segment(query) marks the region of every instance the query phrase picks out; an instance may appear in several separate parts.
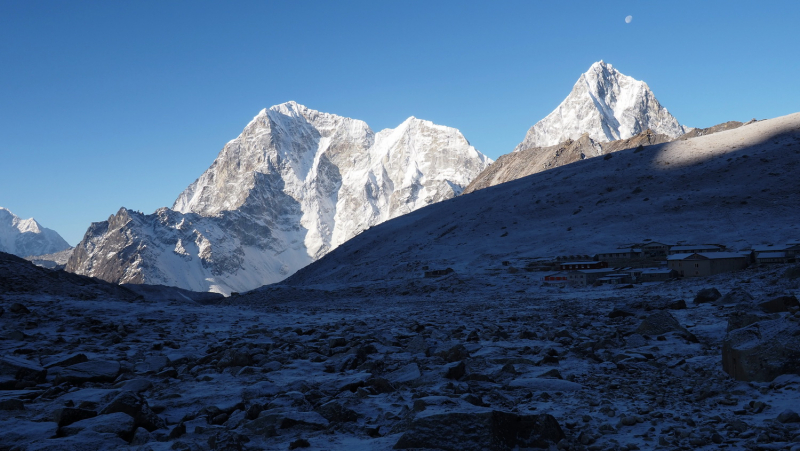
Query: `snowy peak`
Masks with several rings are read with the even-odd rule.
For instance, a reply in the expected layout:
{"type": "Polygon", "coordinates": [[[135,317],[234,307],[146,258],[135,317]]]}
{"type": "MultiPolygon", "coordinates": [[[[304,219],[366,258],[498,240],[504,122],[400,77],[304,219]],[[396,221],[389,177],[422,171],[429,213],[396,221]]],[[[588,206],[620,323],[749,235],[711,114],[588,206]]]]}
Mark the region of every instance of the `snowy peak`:
{"type": "Polygon", "coordinates": [[[374,133],[364,121],[316,111],[292,101],[261,110],[236,138],[227,143],[209,168],[177,197],[172,210],[162,209],[151,215],[139,216],[123,209],[108,221],[91,226],[66,269],[112,281],[172,285],[194,290],[243,291],[281,280],[369,227],[433,203],[457,196],[492,161],[473,148],[459,131],[411,116],[396,128],[374,133]]]}
{"type": "Polygon", "coordinates": [[[69,244],[56,232],[42,226],[34,218],[24,219],[19,218],[6,208],[0,207],[0,251],[10,253],[22,257],[54,253],[65,250],[70,248],[69,244]]]}
{"type": "Polygon", "coordinates": [[[518,145],[515,152],[533,147],[546,147],[556,145],[569,139],[576,139],[585,133],[598,143],[630,138],[650,128],[653,132],[675,138],[685,133],[686,129],[660,104],[646,83],[625,75],[620,72],[610,64],[600,61],[593,64],[586,73],[582,74],[565,100],[550,114],[532,127],[528,132],[523,142],[518,145]]]}

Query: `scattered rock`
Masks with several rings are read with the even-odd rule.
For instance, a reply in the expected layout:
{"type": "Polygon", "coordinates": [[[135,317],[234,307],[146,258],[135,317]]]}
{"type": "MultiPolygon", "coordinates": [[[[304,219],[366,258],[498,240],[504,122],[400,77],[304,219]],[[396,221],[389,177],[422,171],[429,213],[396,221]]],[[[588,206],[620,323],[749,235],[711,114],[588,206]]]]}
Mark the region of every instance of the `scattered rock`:
{"type": "Polygon", "coordinates": [[[458,344],[445,351],[439,352],[437,355],[445,359],[449,363],[457,362],[466,359],[470,357],[469,352],[463,344],[458,344]]]}
{"type": "Polygon", "coordinates": [[[0,401],[0,410],[7,411],[13,411],[24,410],[24,404],[22,400],[16,399],[8,399],[0,401]]]}
{"type": "Polygon", "coordinates": [[[656,336],[665,334],[671,332],[677,332],[689,340],[695,342],[698,340],[684,328],[680,324],[673,315],[666,311],[657,311],[646,318],[634,332],[643,335],[656,336]]]}
{"type": "Polygon", "coordinates": [[[21,314],[29,314],[30,310],[26,307],[20,303],[13,303],[9,308],[10,313],[21,314]]]}
{"type": "Polygon", "coordinates": [[[466,365],[464,361],[459,362],[447,364],[445,368],[445,372],[444,376],[448,379],[458,380],[462,378],[466,375],[466,365]]]}
{"type": "Polygon", "coordinates": [[[693,302],[696,304],[704,303],[713,302],[722,297],[721,293],[715,288],[707,288],[699,291],[695,297],[693,302]]]}
{"type": "Polygon", "coordinates": [[[241,451],[245,449],[245,444],[250,442],[250,440],[247,436],[231,431],[221,431],[208,438],[208,444],[212,450],[237,451],[241,451]]]}
{"type": "Polygon", "coordinates": [[[553,446],[565,437],[557,421],[550,415],[519,415],[514,413],[498,411],[477,413],[449,413],[417,417],[395,445],[394,449],[429,448],[450,451],[461,451],[508,450],[516,448],[548,448],[553,446]]]}
{"type": "Polygon", "coordinates": [[[112,400],[100,413],[105,415],[117,412],[122,412],[127,414],[134,418],[137,427],[142,427],[151,432],[157,429],[164,428],[165,424],[149,407],[144,398],[130,391],[123,391],[112,400]]]}
{"type": "Polygon", "coordinates": [[[800,423],[800,415],[794,411],[790,409],[786,409],[778,415],[777,420],[782,423],[800,423]]]}
{"type": "Polygon", "coordinates": [[[396,384],[400,384],[410,382],[420,378],[421,374],[419,367],[416,363],[410,363],[393,372],[386,375],[386,379],[390,382],[396,384]]]}
{"type": "Polygon", "coordinates": [[[97,416],[97,411],[71,407],[64,407],[55,411],[53,415],[53,421],[56,422],[59,427],[67,426],[78,421],[79,421],[97,416]]]}
{"type": "Polygon", "coordinates": [[[758,304],[759,308],[766,313],[773,313],[788,312],[790,307],[800,307],[800,303],[796,297],[792,295],[787,296],[780,296],[770,300],[758,304]]]}
{"type": "Polygon", "coordinates": [[[307,448],[311,446],[308,440],[301,438],[291,442],[288,449],[292,450],[300,448],[307,448]]]}
{"type": "Polygon", "coordinates": [[[615,307],[608,315],[609,318],[619,318],[630,317],[635,316],[635,314],[615,307]]]}
{"type": "Polygon", "coordinates": [[[87,362],[88,358],[85,354],[81,353],[77,353],[63,358],[50,359],[45,365],[46,368],[57,367],[66,367],[77,364],[87,362]]]}
{"type": "Polygon", "coordinates": [[[345,407],[337,400],[333,400],[323,405],[316,409],[319,414],[331,423],[340,423],[357,421],[359,415],[354,411],[345,407]]]}
{"type": "Polygon", "coordinates": [[[69,436],[77,434],[85,430],[89,430],[99,433],[112,433],[123,439],[127,440],[131,438],[135,429],[134,419],[130,416],[121,412],[106,415],[96,416],[78,421],[66,426],[61,427],[60,433],[65,436],[69,436]]]}
{"type": "Polygon", "coordinates": [[[109,382],[114,381],[119,374],[121,367],[119,363],[115,361],[109,361],[98,360],[94,361],[89,361],[72,365],[65,368],[58,373],[58,378],[63,381],[69,382],[73,384],[80,384],[86,382],[109,382]]]}

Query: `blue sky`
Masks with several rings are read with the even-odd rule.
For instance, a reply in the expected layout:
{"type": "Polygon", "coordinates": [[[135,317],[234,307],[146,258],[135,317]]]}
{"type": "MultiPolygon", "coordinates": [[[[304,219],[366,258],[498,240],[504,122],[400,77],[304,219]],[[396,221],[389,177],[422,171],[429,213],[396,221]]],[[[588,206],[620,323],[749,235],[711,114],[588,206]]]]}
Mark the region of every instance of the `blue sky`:
{"type": "Polygon", "coordinates": [[[223,2],[185,1],[67,1],[3,0],[0,11],[0,205],[58,231],[75,246],[92,221],[102,221],[123,206],[148,213],[171,202],[209,166],[220,150],[263,108],[292,99],[316,110],[362,119],[375,130],[396,126],[411,115],[460,129],[476,148],[493,158],[511,151],[523,138],[527,129],[554,109],[593,62],[603,59],[634,78],[646,81],[659,99],[683,125],[705,127],[729,120],[773,117],[800,111],[799,2],[675,1],[504,1],[367,1],[223,2]]]}

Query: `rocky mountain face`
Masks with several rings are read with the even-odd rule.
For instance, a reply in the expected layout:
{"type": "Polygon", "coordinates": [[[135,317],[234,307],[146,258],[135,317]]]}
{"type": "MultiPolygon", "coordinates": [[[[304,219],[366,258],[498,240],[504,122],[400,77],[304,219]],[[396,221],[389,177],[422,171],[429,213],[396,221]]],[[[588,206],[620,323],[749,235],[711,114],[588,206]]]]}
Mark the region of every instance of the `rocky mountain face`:
{"type": "Polygon", "coordinates": [[[504,155],[475,178],[464,190],[464,194],[541,172],[585,159],[599,156],[626,149],[635,148],[668,142],[673,139],[669,136],[655,133],[649,129],[644,132],[630,138],[608,142],[596,142],[586,133],[576,140],[569,139],[559,145],[540,148],[536,147],[526,149],[504,155]]]}
{"type": "Polygon", "coordinates": [[[163,208],[148,216],[124,209],[104,222],[93,224],[67,264],[67,270],[121,283],[145,283],[171,285],[193,290],[240,291],[279,281],[371,226],[456,195],[492,161],[474,149],[457,130],[411,117],[398,127],[375,133],[362,121],[315,111],[291,101],[260,112],[245,128],[241,135],[227,144],[209,169],[179,196],[172,209],[163,208]]]}
{"type": "Polygon", "coordinates": [[[69,244],[55,231],[41,226],[34,218],[21,219],[5,208],[0,207],[0,251],[16,255],[22,257],[43,255],[62,251],[70,248],[69,244]]]}
{"type": "Polygon", "coordinates": [[[582,74],[567,97],[553,112],[530,128],[524,140],[516,147],[515,151],[554,146],[566,141],[579,139],[583,134],[587,134],[594,142],[606,142],[629,138],[642,133],[649,129],[656,133],[675,138],[685,133],[686,129],[660,104],[646,83],[632,78],[621,73],[610,64],[600,61],[592,65],[586,73],[582,74]]]}

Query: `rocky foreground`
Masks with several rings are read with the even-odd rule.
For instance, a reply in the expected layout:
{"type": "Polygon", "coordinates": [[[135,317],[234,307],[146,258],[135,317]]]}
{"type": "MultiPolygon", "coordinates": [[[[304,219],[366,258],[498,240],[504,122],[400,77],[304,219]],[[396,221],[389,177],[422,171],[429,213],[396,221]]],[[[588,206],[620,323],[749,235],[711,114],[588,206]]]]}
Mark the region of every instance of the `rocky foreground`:
{"type": "Polygon", "coordinates": [[[421,449],[466,450],[542,449],[598,450],[673,449],[800,449],[800,401],[798,301],[800,267],[748,270],[732,275],[623,289],[562,289],[541,287],[532,274],[516,273],[480,281],[451,274],[439,279],[421,279],[403,284],[329,289],[267,288],[214,305],[118,297],[113,291],[79,296],[84,286],[47,293],[34,286],[16,290],[13,276],[1,280],[0,315],[3,336],[0,351],[0,450],[74,450],[421,449]]]}

